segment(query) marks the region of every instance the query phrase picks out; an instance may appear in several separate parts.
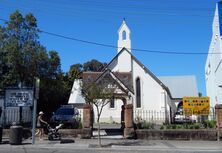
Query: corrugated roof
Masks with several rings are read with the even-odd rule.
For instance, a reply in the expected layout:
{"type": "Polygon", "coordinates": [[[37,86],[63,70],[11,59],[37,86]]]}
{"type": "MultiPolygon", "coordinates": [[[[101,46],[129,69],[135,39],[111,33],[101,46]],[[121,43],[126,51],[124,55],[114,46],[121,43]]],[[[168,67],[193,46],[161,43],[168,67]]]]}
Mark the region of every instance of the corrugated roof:
{"type": "Polygon", "coordinates": [[[188,75],[186,76],[164,76],[158,77],[161,81],[162,82],[168,87],[173,98],[181,98],[185,96],[198,96],[198,92],[196,79],[195,76],[188,75]]]}

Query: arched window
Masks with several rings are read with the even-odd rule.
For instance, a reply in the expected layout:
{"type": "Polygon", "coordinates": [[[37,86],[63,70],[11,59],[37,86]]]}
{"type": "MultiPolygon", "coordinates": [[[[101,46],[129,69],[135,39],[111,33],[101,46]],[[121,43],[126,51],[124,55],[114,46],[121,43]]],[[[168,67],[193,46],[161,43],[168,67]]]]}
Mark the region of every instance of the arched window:
{"type": "Polygon", "coordinates": [[[126,40],[126,31],[123,31],[122,34],[122,39],[125,40],[126,40]]]}
{"type": "Polygon", "coordinates": [[[137,78],[136,81],[136,108],[141,108],[141,85],[140,78],[137,78]]]}
{"type": "Polygon", "coordinates": [[[110,108],[115,108],[115,100],[113,98],[110,103],[110,108]]]}

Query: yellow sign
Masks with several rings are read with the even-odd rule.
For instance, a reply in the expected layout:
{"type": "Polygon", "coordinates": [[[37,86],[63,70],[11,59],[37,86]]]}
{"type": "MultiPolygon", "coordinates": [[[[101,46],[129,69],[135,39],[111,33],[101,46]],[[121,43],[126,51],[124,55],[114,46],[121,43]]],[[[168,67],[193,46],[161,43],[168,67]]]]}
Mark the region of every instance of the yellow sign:
{"type": "Polygon", "coordinates": [[[183,97],[183,111],[185,115],[209,115],[210,107],[210,102],[209,97],[183,97]]]}

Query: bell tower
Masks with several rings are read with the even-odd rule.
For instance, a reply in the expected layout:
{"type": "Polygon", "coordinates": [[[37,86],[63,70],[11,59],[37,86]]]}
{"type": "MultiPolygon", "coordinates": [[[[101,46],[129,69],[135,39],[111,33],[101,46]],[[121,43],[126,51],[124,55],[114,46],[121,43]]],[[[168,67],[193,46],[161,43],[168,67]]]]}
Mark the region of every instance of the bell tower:
{"type": "Polygon", "coordinates": [[[121,26],[120,27],[118,31],[118,52],[124,47],[129,51],[131,52],[131,43],[130,34],[130,30],[127,25],[125,21],[125,19],[124,19],[121,26]]]}
{"type": "Polygon", "coordinates": [[[131,72],[132,70],[131,66],[132,68],[131,52],[131,43],[130,34],[130,30],[126,24],[125,20],[124,19],[118,31],[118,49],[117,49],[119,54],[118,55],[115,68],[113,69],[114,71],[123,72],[131,72]],[[120,54],[120,52],[121,50],[123,51],[120,54]],[[122,49],[125,48],[124,50],[123,50],[122,49]]]}

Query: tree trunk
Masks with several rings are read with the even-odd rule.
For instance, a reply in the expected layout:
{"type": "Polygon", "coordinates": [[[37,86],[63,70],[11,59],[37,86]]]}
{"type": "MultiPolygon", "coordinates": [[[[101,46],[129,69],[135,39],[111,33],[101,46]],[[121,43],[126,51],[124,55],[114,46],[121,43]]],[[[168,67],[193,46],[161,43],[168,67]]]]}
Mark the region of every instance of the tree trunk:
{"type": "Polygon", "coordinates": [[[103,146],[101,144],[100,130],[100,124],[99,119],[100,121],[100,116],[101,112],[99,110],[98,106],[96,106],[98,115],[97,116],[98,132],[98,139],[99,147],[103,146]]]}
{"type": "Polygon", "coordinates": [[[101,144],[100,129],[99,117],[99,115],[97,120],[98,126],[98,137],[99,147],[103,146],[101,144]]]}

